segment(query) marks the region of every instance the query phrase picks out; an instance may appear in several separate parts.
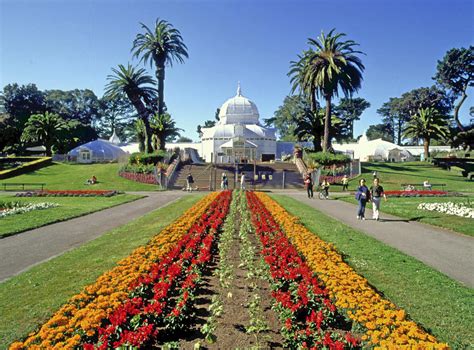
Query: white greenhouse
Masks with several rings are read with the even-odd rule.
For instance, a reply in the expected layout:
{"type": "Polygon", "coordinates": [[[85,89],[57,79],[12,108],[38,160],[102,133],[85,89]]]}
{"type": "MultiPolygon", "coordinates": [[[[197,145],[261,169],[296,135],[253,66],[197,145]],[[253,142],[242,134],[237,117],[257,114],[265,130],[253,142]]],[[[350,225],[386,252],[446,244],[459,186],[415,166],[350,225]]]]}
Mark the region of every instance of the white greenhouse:
{"type": "Polygon", "coordinates": [[[127,157],[127,153],[115,144],[109,141],[102,139],[98,139],[79,146],[73,149],[68,153],[69,159],[77,161],[79,163],[111,162],[116,161],[123,157],[127,157]]]}

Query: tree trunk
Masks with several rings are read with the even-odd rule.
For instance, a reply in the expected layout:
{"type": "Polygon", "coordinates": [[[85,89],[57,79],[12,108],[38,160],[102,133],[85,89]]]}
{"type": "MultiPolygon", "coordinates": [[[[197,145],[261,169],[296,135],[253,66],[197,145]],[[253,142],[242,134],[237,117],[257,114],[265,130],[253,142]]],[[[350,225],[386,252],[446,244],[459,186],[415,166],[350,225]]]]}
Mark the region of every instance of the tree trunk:
{"type": "MultiPolygon", "coordinates": [[[[461,131],[465,131],[465,130],[462,124],[459,119],[459,111],[462,105],[466,99],[468,97],[464,89],[461,99],[459,102],[455,107],[454,110],[454,119],[458,127],[461,131]]],[[[466,87],[467,89],[467,84],[466,87]]]]}
{"type": "Polygon", "coordinates": [[[165,68],[164,64],[162,65],[157,65],[156,76],[158,84],[158,113],[161,117],[164,111],[164,86],[165,72],[165,68]]]}
{"type": "Polygon", "coordinates": [[[402,118],[400,117],[398,117],[398,124],[397,133],[398,131],[397,140],[397,145],[401,145],[402,126],[402,118]]]}
{"type": "Polygon", "coordinates": [[[311,91],[310,102],[311,106],[311,110],[314,114],[316,117],[317,113],[317,108],[316,101],[315,90],[313,90],[311,91]]]}
{"type": "Polygon", "coordinates": [[[139,96],[133,95],[127,95],[137,111],[141,120],[143,121],[145,129],[145,138],[144,142],[145,148],[145,153],[150,153],[153,151],[151,141],[151,130],[148,117],[148,111],[145,106],[141,100],[139,96]]]}
{"type": "Polygon", "coordinates": [[[322,151],[321,142],[321,134],[319,133],[313,135],[313,147],[315,152],[319,152],[322,151]]]}
{"type": "Polygon", "coordinates": [[[325,96],[326,102],[326,108],[325,117],[324,130],[323,151],[326,152],[330,149],[331,145],[330,137],[331,119],[331,95],[327,95],[325,96]]]}
{"type": "Polygon", "coordinates": [[[423,160],[428,161],[428,157],[430,156],[429,152],[430,140],[429,138],[425,138],[424,141],[423,146],[424,144],[424,153],[425,159],[423,160]]]}

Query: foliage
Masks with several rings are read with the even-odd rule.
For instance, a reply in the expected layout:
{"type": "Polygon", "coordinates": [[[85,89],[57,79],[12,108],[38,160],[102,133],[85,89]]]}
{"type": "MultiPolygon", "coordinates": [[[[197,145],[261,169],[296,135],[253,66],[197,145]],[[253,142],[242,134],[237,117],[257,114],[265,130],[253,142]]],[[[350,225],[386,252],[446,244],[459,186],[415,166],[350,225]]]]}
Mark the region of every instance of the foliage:
{"type": "Polygon", "coordinates": [[[310,109],[311,107],[307,99],[301,95],[290,95],[285,97],[282,105],[274,112],[274,116],[270,118],[264,119],[264,124],[268,127],[272,126],[276,128],[279,135],[280,140],[285,141],[298,141],[295,132],[296,125],[295,121],[302,112],[302,111],[310,109]]]}
{"type": "Polygon", "coordinates": [[[404,137],[413,137],[416,141],[422,139],[424,143],[425,158],[429,158],[429,147],[431,139],[439,139],[443,137],[447,137],[449,132],[447,118],[441,114],[434,108],[423,108],[418,110],[418,113],[412,116],[404,130],[404,137]]]}
{"type": "Polygon", "coordinates": [[[370,125],[366,132],[366,137],[367,135],[368,140],[374,140],[380,138],[386,141],[390,142],[394,142],[394,133],[391,124],[387,124],[383,123],[382,124],[370,125]]]}
{"type": "Polygon", "coordinates": [[[465,129],[459,119],[459,111],[462,105],[465,101],[467,97],[467,89],[474,86],[474,46],[470,46],[469,48],[453,48],[446,53],[442,60],[439,60],[437,66],[437,72],[434,78],[439,85],[451,91],[454,99],[461,98],[456,105],[454,109],[454,119],[458,127],[462,132],[465,129]]]}
{"type": "Polygon", "coordinates": [[[381,115],[384,123],[391,126],[391,128],[394,132],[394,138],[399,146],[402,144],[403,132],[406,123],[410,120],[411,116],[418,112],[419,109],[428,108],[434,108],[440,112],[441,114],[448,115],[452,107],[452,103],[449,97],[444,90],[442,90],[435,86],[427,87],[418,88],[404,94],[398,98],[390,98],[389,101],[384,103],[376,112],[381,115]]]}
{"type": "Polygon", "coordinates": [[[112,68],[113,73],[106,78],[110,81],[106,86],[105,93],[106,98],[119,98],[125,94],[135,108],[143,124],[145,132],[145,141],[144,139],[145,151],[148,153],[152,151],[151,140],[151,131],[149,121],[150,110],[157,93],[155,89],[151,85],[155,83],[152,77],[148,75],[143,68],[138,69],[128,64],[127,67],[120,65],[116,68],[112,68]]]}
{"type": "Polygon", "coordinates": [[[162,150],[159,150],[152,153],[142,153],[140,152],[132,153],[129,158],[129,164],[132,165],[141,165],[139,164],[146,165],[155,165],[169,155],[168,154],[167,152],[162,150]]]}
{"type": "Polygon", "coordinates": [[[370,107],[370,103],[363,98],[341,98],[338,105],[334,109],[335,113],[341,121],[341,125],[338,127],[340,134],[344,136],[343,139],[354,139],[354,123],[356,120],[360,120],[360,117],[365,110],[370,107]]]}
{"type": "Polygon", "coordinates": [[[154,174],[156,170],[155,165],[151,164],[123,164],[119,169],[119,173],[124,172],[132,173],[145,174],[154,174]]]}
{"type": "Polygon", "coordinates": [[[0,171],[0,179],[3,179],[16,176],[39,169],[48,165],[52,163],[51,157],[18,157],[10,158],[8,159],[15,160],[21,160],[17,166],[0,171]]]}
{"type": "Polygon", "coordinates": [[[91,125],[101,117],[99,100],[92,90],[86,89],[82,90],[76,89],[71,91],[55,90],[46,90],[44,93],[44,102],[47,110],[57,114],[66,120],[75,120],[85,125],[91,125]]]}
{"type": "Polygon", "coordinates": [[[115,132],[123,142],[128,142],[136,138],[135,133],[134,123],[137,118],[137,113],[130,101],[124,94],[111,97],[106,95],[100,100],[101,118],[95,123],[95,127],[97,130],[100,137],[107,139],[115,132]]]}
{"type": "Polygon", "coordinates": [[[183,41],[182,37],[179,31],[173,27],[170,23],[164,20],[157,19],[153,30],[142,23],[140,24],[145,33],[138,33],[134,41],[132,50],[134,53],[134,57],[139,57],[145,64],[149,62],[150,66],[155,65],[156,71],[155,75],[158,82],[158,115],[162,115],[165,111],[164,104],[164,90],[165,68],[166,64],[172,66],[173,62],[183,63],[185,58],[188,58],[187,48],[183,41]]]}
{"type": "Polygon", "coordinates": [[[178,143],[192,143],[193,141],[192,139],[185,136],[181,136],[175,141],[178,143]]]}
{"type": "Polygon", "coordinates": [[[196,130],[200,137],[202,136],[202,128],[210,128],[215,126],[216,125],[216,121],[214,120],[206,120],[204,123],[204,125],[198,125],[196,130]]]}
{"type": "Polygon", "coordinates": [[[61,143],[62,141],[60,131],[69,129],[73,124],[69,123],[58,115],[54,113],[45,112],[44,114],[35,114],[31,116],[25,124],[21,139],[25,142],[29,142],[43,144],[46,149],[46,156],[52,156],[52,147],[61,143]]]}
{"type": "Polygon", "coordinates": [[[306,154],[309,159],[321,165],[326,166],[335,165],[346,164],[350,162],[350,157],[346,155],[342,154],[336,154],[329,152],[307,152],[306,154]]]}
{"type": "Polygon", "coordinates": [[[178,132],[183,131],[183,129],[177,128],[175,120],[174,121],[169,113],[165,113],[160,115],[156,114],[150,119],[150,125],[152,133],[153,141],[153,150],[165,150],[166,142],[172,142],[181,134],[178,132]]]}
{"type": "Polygon", "coordinates": [[[361,87],[362,77],[364,66],[357,54],[363,53],[354,49],[358,44],[351,40],[340,40],[347,34],[341,33],[334,33],[334,29],[329,32],[327,36],[322,32],[318,40],[309,38],[308,41],[310,48],[302,53],[298,61],[292,62],[289,74],[295,91],[297,89],[303,94],[307,96],[312,102],[312,110],[315,111],[315,100],[316,96],[324,97],[326,104],[326,111],[324,125],[324,137],[323,150],[326,151],[330,148],[330,140],[331,118],[332,114],[331,107],[331,101],[334,96],[338,97],[339,89],[343,92],[345,96],[350,96],[361,87]]]}

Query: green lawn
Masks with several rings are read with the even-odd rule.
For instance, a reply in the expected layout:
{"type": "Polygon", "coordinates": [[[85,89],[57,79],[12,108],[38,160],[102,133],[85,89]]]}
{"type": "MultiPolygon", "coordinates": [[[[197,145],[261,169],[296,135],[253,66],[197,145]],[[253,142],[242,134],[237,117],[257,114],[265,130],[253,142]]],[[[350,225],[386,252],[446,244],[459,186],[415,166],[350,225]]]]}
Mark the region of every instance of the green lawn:
{"type": "Polygon", "coordinates": [[[117,261],[129,255],[136,247],[146,244],[150,238],[158,233],[166,226],[172,222],[201,198],[204,194],[192,194],[172,203],[165,207],[156,210],[123,226],[110,231],[102,236],[76,249],[37,266],[5,282],[0,285],[0,349],[6,349],[10,343],[25,336],[39,325],[46,321],[55,311],[73,295],[78,293],[84,286],[93,282],[105,271],[113,267],[117,261]]]}
{"type": "Polygon", "coordinates": [[[334,243],[349,264],[387,298],[400,307],[406,310],[413,320],[422,325],[440,340],[446,342],[454,349],[462,349],[474,346],[474,290],[464,286],[419,261],[396,250],[304,204],[287,196],[281,195],[270,195],[293,215],[300,217],[303,224],[325,241],[334,243]]]}
{"type": "Polygon", "coordinates": [[[46,188],[53,190],[76,190],[105,189],[125,191],[151,191],[158,190],[158,186],[131,181],[118,176],[119,164],[115,163],[103,164],[75,164],[55,163],[52,165],[29,173],[4,180],[0,180],[0,183],[46,183],[46,188]],[[98,178],[98,183],[94,185],[85,185],[86,180],[91,178],[94,175],[98,178]]]}
{"type": "MultiPolygon", "coordinates": [[[[417,189],[422,189],[423,181],[427,180],[433,184],[446,184],[446,190],[460,192],[470,192],[474,193],[474,181],[470,181],[462,176],[459,169],[454,168],[450,171],[439,168],[425,162],[409,162],[405,163],[362,163],[362,174],[358,177],[350,182],[350,189],[355,189],[359,179],[363,177],[370,183],[372,182],[373,172],[377,170],[377,174],[381,181],[381,185],[387,190],[401,190],[401,184],[407,183],[412,184],[421,184],[417,189]]],[[[441,189],[439,186],[432,189],[441,189]]]]}
{"type": "Polygon", "coordinates": [[[100,210],[142,198],[142,196],[127,194],[122,194],[109,197],[15,197],[11,195],[1,194],[0,201],[16,201],[29,203],[50,202],[59,204],[58,207],[41,210],[37,210],[21,214],[13,215],[0,218],[0,238],[8,236],[31,229],[39,227],[56,222],[61,221],[91,213],[100,210]]]}
{"type": "MultiPolygon", "coordinates": [[[[456,203],[469,201],[474,202],[474,196],[467,197],[421,197],[405,198],[399,197],[389,198],[386,202],[382,200],[381,211],[387,213],[414,221],[437,226],[451,230],[456,232],[474,236],[474,219],[461,217],[435,212],[417,209],[418,204],[425,202],[454,202],[456,203]]],[[[350,203],[357,204],[357,201],[351,196],[338,197],[337,195],[333,197],[350,203]]],[[[373,205],[368,204],[369,212],[373,205]]]]}

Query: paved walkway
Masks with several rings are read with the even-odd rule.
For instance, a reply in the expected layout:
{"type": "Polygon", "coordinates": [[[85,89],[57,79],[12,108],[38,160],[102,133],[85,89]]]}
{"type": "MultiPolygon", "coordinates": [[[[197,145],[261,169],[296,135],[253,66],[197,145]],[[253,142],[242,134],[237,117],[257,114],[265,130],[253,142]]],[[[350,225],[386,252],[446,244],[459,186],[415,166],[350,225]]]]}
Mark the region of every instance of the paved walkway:
{"type": "Polygon", "coordinates": [[[186,194],[180,191],[168,191],[166,192],[136,192],[136,194],[146,195],[148,197],[80,217],[31,230],[15,235],[0,239],[0,282],[20,273],[38,264],[62,254],[67,251],[82,245],[86,242],[95,239],[111,229],[118,227],[155,209],[164,206],[186,194]]]}
{"type": "MultiPolygon", "coordinates": [[[[379,223],[369,219],[365,221],[357,220],[356,215],[357,211],[355,205],[343,201],[333,200],[308,199],[305,192],[278,192],[287,195],[313,207],[328,215],[393,247],[419,260],[454,279],[474,288],[474,238],[439,228],[415,222],[410,222],[406,219],[399,218],[382,212],[379,223]]],[[[372,212],[370,203],[366,210],[366,217],[371,218],[372,212]]]]}

